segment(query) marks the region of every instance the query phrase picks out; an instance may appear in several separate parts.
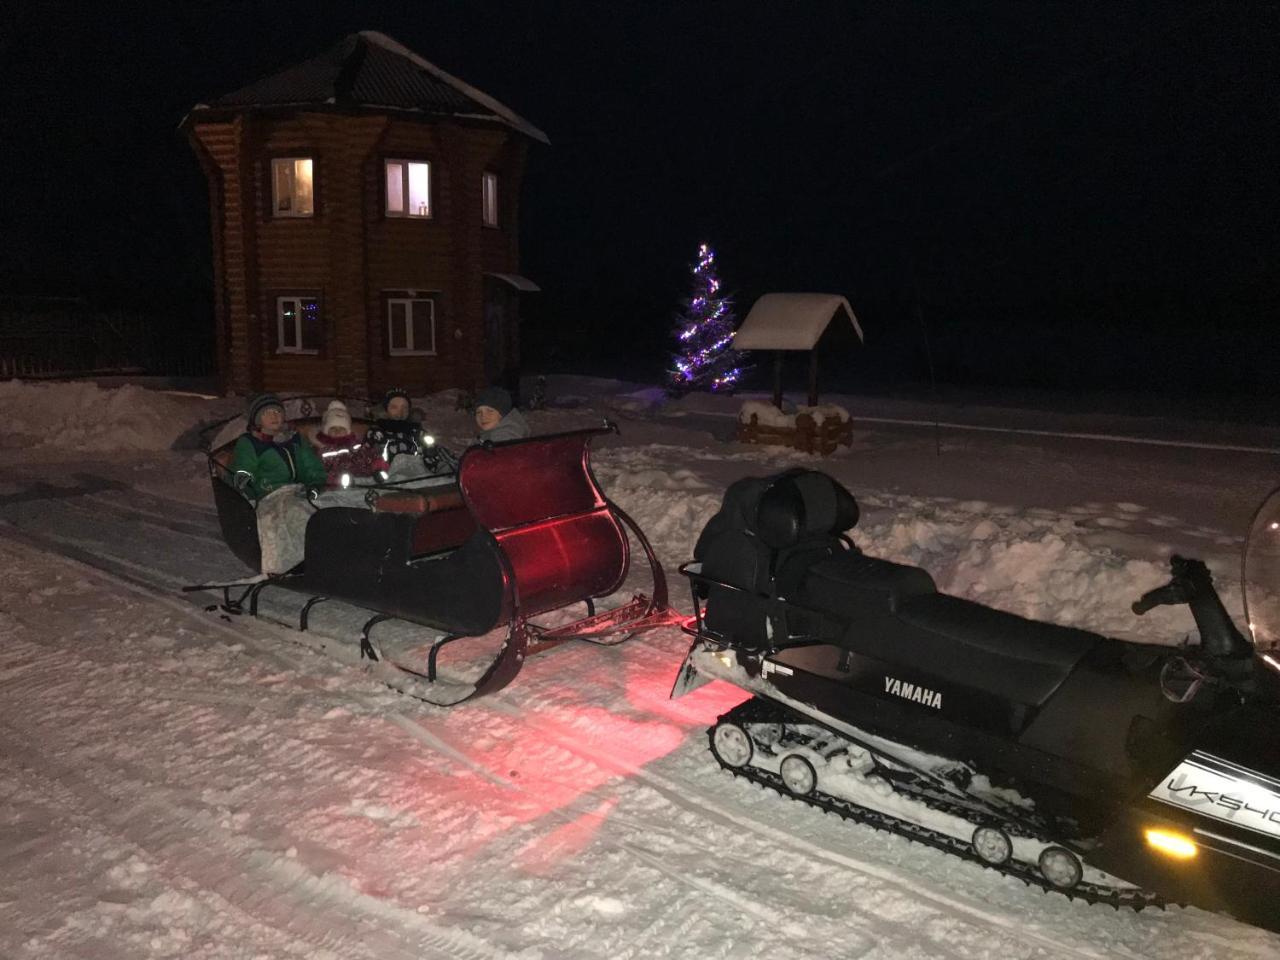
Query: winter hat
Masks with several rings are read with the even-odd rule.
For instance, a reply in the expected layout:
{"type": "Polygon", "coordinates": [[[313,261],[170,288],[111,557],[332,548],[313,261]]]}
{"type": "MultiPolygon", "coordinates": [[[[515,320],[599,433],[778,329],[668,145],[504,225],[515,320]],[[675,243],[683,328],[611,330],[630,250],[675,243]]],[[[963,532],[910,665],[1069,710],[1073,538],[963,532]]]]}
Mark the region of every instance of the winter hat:
{"type": "Polygon", "coordinates": [[[345,404],[339,400],[333,400],[326,409],[322,417],[321,432],[327,435],[332,434],[337,426],[340,430],[341,435],[350,434],[352,426],[352,418],[345,404]]]}
{"type": "Polygon", "coordinates": [[[476,394],[475,403],[476,407],[489,407],[499,412],[502,416],[506,416],[514,408],[510,393],[504,388],[497,386],[491,386],[481,390],[476,394]]]}
{"type": "Polygon", "coordinates": [[[284,414],[284,406],[281,400],[273,393],[263,393],[252,398],[249,404],[246,415],[250,428],[258,428],[260,415],[268,408],[277,407],[284,414]]]}
{"type": "Polygon", "coordinates": [[[386,409],[392,399],[399,397],[404,399],[411,404],[411,398],[408,392],[402,388],[397,387],[393,387],[387,390],[383,398],[383,408],[386,409]]]}

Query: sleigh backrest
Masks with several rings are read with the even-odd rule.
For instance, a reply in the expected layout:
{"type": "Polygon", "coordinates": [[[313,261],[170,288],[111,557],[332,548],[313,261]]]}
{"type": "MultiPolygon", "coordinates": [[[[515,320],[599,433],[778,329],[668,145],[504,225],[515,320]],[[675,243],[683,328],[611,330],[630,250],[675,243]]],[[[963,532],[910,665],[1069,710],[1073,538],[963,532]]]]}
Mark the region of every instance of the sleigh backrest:
{"type": "Polygon", "coordinates": [[[463,498],[476,522],[491,533],[510,563],[519,615],[531,616],[592,597],[606,596],[621,587],[629,566],[629,543],[625,532],[590,471],[589,450],[591,439],[609,430],[597,428],[468,449],[461,460],[458,481],[463,498]]]}

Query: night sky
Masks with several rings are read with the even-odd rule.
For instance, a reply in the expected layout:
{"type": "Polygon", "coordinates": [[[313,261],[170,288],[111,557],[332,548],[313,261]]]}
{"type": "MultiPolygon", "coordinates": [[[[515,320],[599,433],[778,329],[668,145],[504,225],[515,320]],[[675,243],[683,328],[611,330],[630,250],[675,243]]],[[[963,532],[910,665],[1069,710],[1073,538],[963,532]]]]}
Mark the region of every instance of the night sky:
{"type": "Polygon", "coordinates": [[[1158,388],[1167,391],[1279,395],[1275,328],[1280,309],[1280,6],[1272,3],[879,3],[827,2],[539,3],[437,2],[88,4],[47,1],[5,5],[0,42],[0,172],[8,189],[0,210],[0,292],[70,292],[211,319],[207,196],[202,176],[177,124],[191,105],[316,54],[355,29],[378,29],[509,105],[548,133],[551,147],[533,146],[522,204],[523,271],[545,289],[527,304],[526,353],[532,367],[660,377],[672,319],[698,242],[710,242],[741,313],[768,290],[818,290],[848,295],[868,336],[835,378],[882,388],[929,381],[928,354],[942,383],[1158,388]]]}

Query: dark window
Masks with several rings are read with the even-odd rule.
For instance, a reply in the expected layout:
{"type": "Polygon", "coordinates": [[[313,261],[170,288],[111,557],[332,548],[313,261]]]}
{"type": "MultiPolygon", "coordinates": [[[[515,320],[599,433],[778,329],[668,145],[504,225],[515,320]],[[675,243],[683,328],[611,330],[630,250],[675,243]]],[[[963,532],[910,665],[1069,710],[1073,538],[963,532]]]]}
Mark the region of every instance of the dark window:
{"type": "Polygon", "coordinates": [[[319,299],[315,297],[297,296],[277,297],[277,353],[316,354],[320,352],[322,337],[319,299]]]}
{"type": "Polygon", "coordinates": [[[487,172],[482,176],[482,221],[484,226],[493,227],[498,227],[499,223],[498,192],[498,178],[496,174],[487,172]]]}
{"type": "Polygon", "coordinates": [[[388,307],[388,349],[390,355],[435,355],[435,333],[434,300],[427,298],[392,298],[387,301],[388,307]]]}

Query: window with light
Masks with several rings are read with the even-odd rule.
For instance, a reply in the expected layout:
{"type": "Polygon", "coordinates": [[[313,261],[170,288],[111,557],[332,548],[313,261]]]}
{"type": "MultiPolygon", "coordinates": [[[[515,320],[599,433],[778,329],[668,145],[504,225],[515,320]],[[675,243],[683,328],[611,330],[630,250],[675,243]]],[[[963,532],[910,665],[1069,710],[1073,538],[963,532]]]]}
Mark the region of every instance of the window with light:
{"type": "Polygon", "coordinates": [[[427,298],[393,298],[388,300],[388,351],[391,356],[427,356],[435,354],[434,300],[427,298]]]}
{"type": "Polygon", "coordinates": [[[428,218],[432,216],[430,181],[431,177],[430,163],[424,161],[386,160],[385,165],[386,197],[386,214],[390,217],[428,218]]]}
{"type": "Polygon", "coordinates": [[[273,215],[277,217],[310,217],[314,215],[313,159],[309,157],[273,158],[272,165],[273,215]]]}

